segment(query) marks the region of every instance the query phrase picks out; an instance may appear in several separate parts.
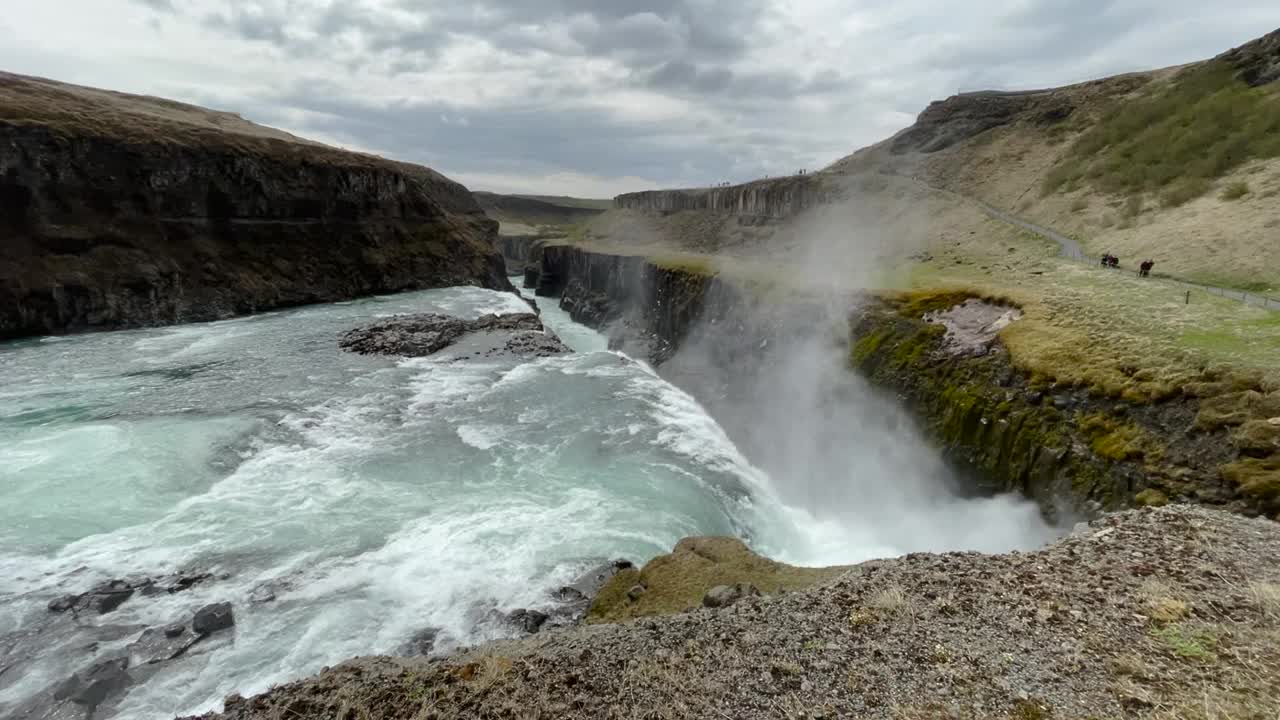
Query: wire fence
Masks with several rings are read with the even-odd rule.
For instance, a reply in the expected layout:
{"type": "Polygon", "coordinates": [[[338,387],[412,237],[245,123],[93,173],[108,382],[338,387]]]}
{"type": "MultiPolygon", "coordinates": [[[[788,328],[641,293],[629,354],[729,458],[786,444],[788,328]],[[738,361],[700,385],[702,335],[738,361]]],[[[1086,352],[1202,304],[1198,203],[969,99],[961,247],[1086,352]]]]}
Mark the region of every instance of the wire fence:
{"type": "MultiPolygon", "coordinates": [[[[1280,299],[1246,291],[1209,285],[1181,279],[1154,271],[1151,276],[1189,289],[1202,291],[1208,294],[1242,302],[1249,305],[1276,311],[1280,311],[1280,299]]],[[[1079,262],[1101,266],[1101,257],[1090,255],[1079,248],[1071,248],[1063,247],[1061,251],[1062,256],[1079,262]]],[[[1124,272],[1129,269],[1117,268],[1116,272],[1124,272]]],[[[1186,302],[1190,302],[1191,297],[1187,295],[1186,302]]],[[[1133,270],[1135,274],[1139,271],[1133,270]]]]}

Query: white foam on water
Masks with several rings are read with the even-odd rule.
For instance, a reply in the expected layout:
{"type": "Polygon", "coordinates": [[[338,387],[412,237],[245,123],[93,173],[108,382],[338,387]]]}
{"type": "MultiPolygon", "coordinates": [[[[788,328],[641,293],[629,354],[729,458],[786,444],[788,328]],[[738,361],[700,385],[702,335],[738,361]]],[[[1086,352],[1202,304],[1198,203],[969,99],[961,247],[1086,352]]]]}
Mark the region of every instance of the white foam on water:
{"type": "Polygon", "coordinates": [[[489,450],[499,445],[507,434],[503,427],[494,425],[459,425],[456,430],[459,437],[468,446],[481,450],[489,450]]]}

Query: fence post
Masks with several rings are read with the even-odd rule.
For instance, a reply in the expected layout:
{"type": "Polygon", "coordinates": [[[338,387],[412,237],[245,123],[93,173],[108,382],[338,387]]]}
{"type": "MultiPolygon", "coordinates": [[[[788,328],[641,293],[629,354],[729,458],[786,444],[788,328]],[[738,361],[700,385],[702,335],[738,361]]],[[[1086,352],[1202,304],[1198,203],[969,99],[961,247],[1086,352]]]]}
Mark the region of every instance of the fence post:
{"type": "Polygon", "coordinates": [[[1187,289],[1185,299],[1185,303],[1183,304],[1189,305],[1191,291],[1187,289]]]}

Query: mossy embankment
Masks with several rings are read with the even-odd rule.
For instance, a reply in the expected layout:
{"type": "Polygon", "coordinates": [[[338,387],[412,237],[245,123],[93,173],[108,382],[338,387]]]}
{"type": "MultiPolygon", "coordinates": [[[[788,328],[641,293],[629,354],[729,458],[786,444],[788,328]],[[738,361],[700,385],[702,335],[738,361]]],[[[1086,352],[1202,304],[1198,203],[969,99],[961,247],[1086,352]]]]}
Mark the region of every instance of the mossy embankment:
{"type": "MultiPolygon", "coordinates": [[[[1244,512],[1273,515],[1280,511],[1280,463],[1276,456],[1280,427],[1273,419],[1280,414],[1280,394],[1258,385],[1256,378],[1203,368],[1195,379],[1159,395],[1114,393],[1114,388],[1062,381],[1023,369],[1001,342],[983,355],[958,354],[944,347],[945,327],[928,321],[931,313],[953,307],[975,295],[968,291],[946,290],[895,294],[870,304],[852,319],[851,363],[876,384],[893,391],[908,402],[949,457],[975,470],[991,491],[1019,491],[1047,507],[1088,514],[1143,504],[1159,504],[1174,500],[1220,505],[1244,512]]],[[[1017,322],[1004,332],[1017,334],[1017,322]]],[[[1009,302],[991,296],[987,302],[1009,302]]]]}
{"type": "Polygon", "coordinates": [[[596,596],[587,616],[587,623],[618,622],[639,617],[677,614],[701,606],[705,593],[717,586],[747,583],[766,595],[797,590],[833,580],[849,570],[849,565],[821,568],[796,567],[774,561],[753,552],[740,539],[724,537],[697,537],[681,540],[671,553],[655,557],[639,569],[630,568],[615,574],[596,596]]]}

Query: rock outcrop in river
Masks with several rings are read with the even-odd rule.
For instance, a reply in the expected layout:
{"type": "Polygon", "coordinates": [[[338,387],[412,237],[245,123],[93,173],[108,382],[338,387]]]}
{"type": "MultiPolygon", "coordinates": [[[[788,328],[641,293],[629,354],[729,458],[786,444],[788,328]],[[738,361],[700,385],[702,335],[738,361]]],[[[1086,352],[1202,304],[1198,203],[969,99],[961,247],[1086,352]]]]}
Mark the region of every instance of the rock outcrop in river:
{"type": "Polygon", "coordinates": [[[497,224],[485,216],[467,189],[430,169],[329,147],[245,121],[238,116],[156,98],[132,96],[0,72],[0,266],[0,338],[89,329],[130,327],[208,320],[277,308],[406,290],[459,285],[510,288],[494,240],[497,224]]]}
{"type": "Polygon", "coordinates": [[[471,320],[430,313],[394,317],[352,330],[343,335],[338,344],[345,350],[368,355],[386,355],[412,357],[432,355],[452,346],[457,346],[457,357],[479,356],[490,357],[503,354],[521,357],[544,357],[572,352],[554,333],[545,328],[537,315],[530,313],[485,316],[471,320]]]}

